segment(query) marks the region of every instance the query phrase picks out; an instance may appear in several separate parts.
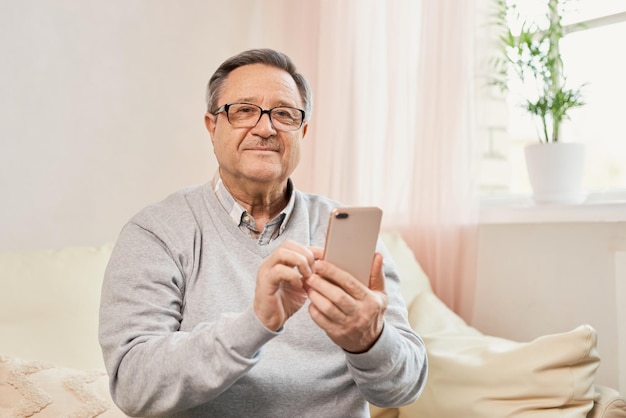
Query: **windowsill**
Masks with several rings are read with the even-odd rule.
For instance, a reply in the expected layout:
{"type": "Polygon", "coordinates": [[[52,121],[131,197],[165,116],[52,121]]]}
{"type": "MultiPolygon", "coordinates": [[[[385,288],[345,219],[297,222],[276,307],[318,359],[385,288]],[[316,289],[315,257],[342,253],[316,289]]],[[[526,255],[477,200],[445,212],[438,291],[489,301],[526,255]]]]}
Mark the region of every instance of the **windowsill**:
{"type": "Polygon", "coordinates": [[[497,198],[481,198],[480,224],[542,223],[585,222],[626,222],[626,191],[614,191],[605,193],[591,192],[584,203],[572,205],[538,205],[533,202],[531,196],[510,195],[497,198]]]}

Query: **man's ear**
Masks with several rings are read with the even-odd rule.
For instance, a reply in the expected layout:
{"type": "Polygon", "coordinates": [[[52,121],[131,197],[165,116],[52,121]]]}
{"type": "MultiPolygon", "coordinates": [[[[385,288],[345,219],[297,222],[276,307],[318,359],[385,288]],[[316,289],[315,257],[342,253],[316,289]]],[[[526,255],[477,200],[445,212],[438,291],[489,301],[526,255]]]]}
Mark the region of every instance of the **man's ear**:
{"type": "Polygon", "coordinates": [[[307,132],[308,127],[308,123],[306,123],[302,128],[302,138],[304,138],[307,132]]]}
{"type": "Polygon", "coordinates": [[[205,115],[205,124],[206,128],[210,135],[212,143],[216,126],[216,115],[207,112],[205,115]]]}

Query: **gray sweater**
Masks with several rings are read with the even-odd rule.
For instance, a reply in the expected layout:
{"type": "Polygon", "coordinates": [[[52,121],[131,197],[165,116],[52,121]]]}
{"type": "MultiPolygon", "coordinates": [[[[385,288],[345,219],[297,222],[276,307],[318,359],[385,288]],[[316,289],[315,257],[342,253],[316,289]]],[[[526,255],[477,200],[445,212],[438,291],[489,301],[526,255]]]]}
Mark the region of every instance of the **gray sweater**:
{"type": "Polygon", "coordinates": [[[426,356],[423,342],[410,328],[395,269],[388,253],[380,241],[378,249],[385,257],[385,273],[389,304],[381,337],[367,353],[350,354],[335,345],[311,319],[306,305],[290,318],[280,332],[271,332],[260,323],[252,309],[257,269],[262,261],[287,238],[308,246],[323,246],[329,214],[336,203],[323,197],[296,191],[294,211],[283,233],[266,246],[259,246],[239,229],[221,206],[210,186],[206,184],[183,190],[139,212],[122,230],[105,274],[101,299],[99,336],[115,402],[128,414],[135,416],[159,415],[193,417],[315,417],[369,417],[367,401],[380,406],[396,406],[412,402],[420,394],[426,379],[426,356]]]}

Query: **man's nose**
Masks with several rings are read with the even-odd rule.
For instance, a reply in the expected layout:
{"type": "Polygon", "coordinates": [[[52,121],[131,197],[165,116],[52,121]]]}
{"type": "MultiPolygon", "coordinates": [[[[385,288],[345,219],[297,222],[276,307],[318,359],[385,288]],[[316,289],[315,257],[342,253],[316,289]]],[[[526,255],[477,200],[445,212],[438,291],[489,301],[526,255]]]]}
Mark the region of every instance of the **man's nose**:
{"type": "MultiPolygon", "coordinates": [[[[253,129],[260,131],[258,132],[276,133],[276,130],[273,124],[269,113],[266,113],[262,114],[259,120],[253,129]]],[[[267,136],[269,135],[264,135],[267,136]]]]}

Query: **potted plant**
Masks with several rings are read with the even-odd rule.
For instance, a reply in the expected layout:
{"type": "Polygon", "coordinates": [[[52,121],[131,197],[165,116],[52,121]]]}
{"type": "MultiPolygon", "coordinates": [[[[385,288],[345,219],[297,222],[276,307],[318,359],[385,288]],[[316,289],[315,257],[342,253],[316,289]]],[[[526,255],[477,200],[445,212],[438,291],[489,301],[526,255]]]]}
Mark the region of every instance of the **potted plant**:
{"type": "Polygon", "coordinates": [[[540,19],[534,20],[520,13],[518,3],[512,0],[495,0],[496,4],[495,23],[500,31],[499,42],[499,53],[494,60],[497,73],[492,82],[501,88],[503,92],[509,91],[508,77],[514,76],[523,84],[525,95],[521,101],[522,108],[539,121],[538,137],[539,143],[527,146],[525,152],[529,178],[533,191],[533,198],[538,203],[580,203],[585,196],[581,188],[584,159],[584,144],[562,143],[560,129],[563,122],[569,118],[569,110],[585,105],[581,92],[582,86],[571,88],[567,86],[559,44],[565,33],[562,23],[562,12],[564,4],[569,0],[546,0],[545,9],[540,19]]]}

